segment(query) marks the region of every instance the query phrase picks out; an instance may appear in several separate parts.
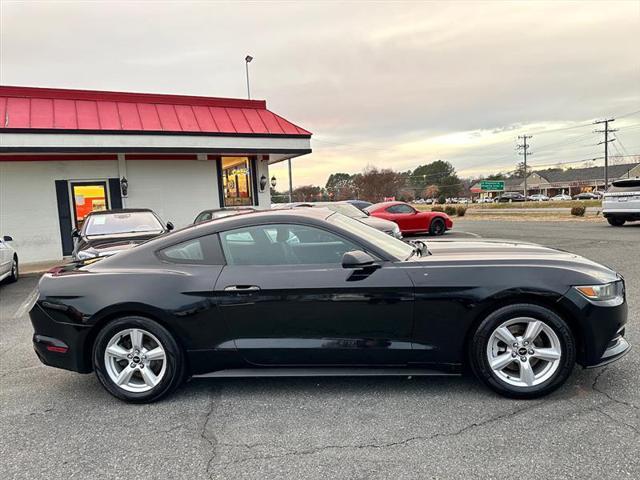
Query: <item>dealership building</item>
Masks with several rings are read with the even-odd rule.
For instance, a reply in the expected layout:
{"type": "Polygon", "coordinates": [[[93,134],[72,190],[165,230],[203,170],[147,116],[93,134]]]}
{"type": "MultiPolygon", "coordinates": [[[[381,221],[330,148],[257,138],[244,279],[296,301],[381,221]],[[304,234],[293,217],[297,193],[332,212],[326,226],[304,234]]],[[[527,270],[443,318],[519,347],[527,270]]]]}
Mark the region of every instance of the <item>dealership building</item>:
{"type": "Polygon", "coordinates": [[[178,227],[189,225],[201,210],[233,206],[271,207],[269,165],[309,153],[311,133],[267,109],[266,101],[205,97],[0,86],[0,235],[11,235],[22,263],[57,261],[70,254],[73,247],[71,233],[91,210],[123,208],[151,208],[166,222],[170,221],[178,227]]]}

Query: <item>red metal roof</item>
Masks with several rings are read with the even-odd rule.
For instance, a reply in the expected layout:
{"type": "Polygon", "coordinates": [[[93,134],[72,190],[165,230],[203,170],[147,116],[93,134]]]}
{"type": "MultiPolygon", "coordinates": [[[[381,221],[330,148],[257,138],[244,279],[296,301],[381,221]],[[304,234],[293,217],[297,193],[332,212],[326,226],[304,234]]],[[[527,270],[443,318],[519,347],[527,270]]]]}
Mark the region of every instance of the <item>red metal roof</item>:
{"type": "Polygon", "coordinates": [[[29,130],[50,130],[106,132],[146,132],[186,134],[271,135],[308,136],[312,134],[268,110],[264,100],[250,100],[208,97],[62,89],[4,86],[0,86],[0,129],[29,130]]]}

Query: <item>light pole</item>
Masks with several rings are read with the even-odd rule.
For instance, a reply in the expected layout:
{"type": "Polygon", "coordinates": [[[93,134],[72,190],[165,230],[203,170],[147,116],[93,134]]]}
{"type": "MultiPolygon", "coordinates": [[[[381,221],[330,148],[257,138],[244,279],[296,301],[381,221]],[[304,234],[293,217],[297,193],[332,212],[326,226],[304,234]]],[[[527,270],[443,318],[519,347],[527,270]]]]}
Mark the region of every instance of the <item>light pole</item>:
{"type": "Polygon", "coordinates": [[[249,55],[248,54],[245,58],[246,75],[247,91],[248,99],[251,99],[250,92],[249,71],[249,64],[253,59],[253,57],[249,55]]]}

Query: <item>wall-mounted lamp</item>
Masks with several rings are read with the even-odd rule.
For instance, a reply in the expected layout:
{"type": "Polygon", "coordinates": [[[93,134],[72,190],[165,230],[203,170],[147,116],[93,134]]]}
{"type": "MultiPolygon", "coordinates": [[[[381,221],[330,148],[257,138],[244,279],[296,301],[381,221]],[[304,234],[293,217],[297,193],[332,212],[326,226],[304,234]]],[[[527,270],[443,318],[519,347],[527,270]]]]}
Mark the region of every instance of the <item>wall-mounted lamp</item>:
{"type": "Polygon", "coordinates": [[[260,191],[264,191],[267,184],[267,177],[264,175],[262,175],[260,179],[260,191]]]}
{"type": "Polygon", "coordinates": [[[271,182],[271,187],[275,188],[276,187],[277,181],[275,176],[274,175],[271,179],[270,184],[271,182]]]}
{"type": "Polygon", "coordinates": [[[124,197],[126,197],[128,193],[128,189],[129,183],[128,185],[128,180],[123,176],[120,181],[121,195],[124,197]]]}

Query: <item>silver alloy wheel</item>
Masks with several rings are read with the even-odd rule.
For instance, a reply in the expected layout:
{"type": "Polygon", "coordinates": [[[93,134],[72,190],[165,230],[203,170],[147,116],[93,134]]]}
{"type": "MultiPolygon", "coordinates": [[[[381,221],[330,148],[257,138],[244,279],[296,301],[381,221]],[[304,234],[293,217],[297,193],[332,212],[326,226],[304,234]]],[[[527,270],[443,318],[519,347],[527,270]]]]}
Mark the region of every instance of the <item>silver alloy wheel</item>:
{"type": "Polygon", "coordinates": [[[12,279],[17,280],[18,278],[18,268],[16,258],[15,260],[15,256],[12,261],[11,276],[12,279]]]}
{"type": "Polygon", "coordinates": [[[152,334],[145,330],[137,328],[123,330],[114,335],[107,344],[104,355],[105,367],[110,380],[119,387],[129,392],[142,393],[147,392],[159,384],[165,374],[167,359],[165,350],[159,340],[152,334]]]}
{"type": "Polygon", "coordinates": [[[518,387],[530,387],[539,385],[551,378],[559,367],[562,354],[562,348],[558,337],[551,327],[541,320],[529,317],[517,317],[503,323],[494,330],[489,339],[486,351],[489,365],[498,379],[510,385],[518,387]]]}

